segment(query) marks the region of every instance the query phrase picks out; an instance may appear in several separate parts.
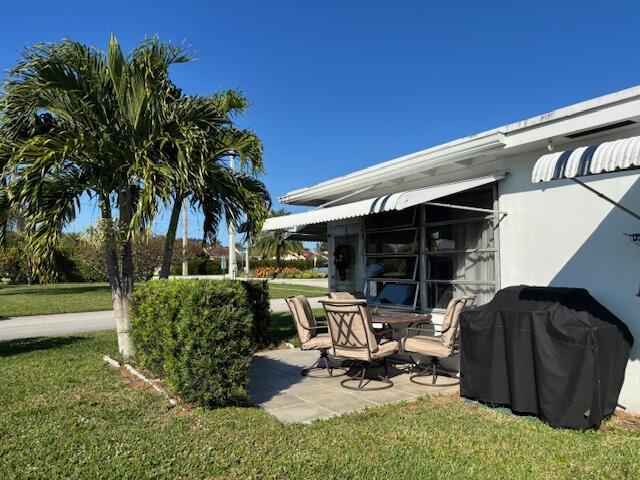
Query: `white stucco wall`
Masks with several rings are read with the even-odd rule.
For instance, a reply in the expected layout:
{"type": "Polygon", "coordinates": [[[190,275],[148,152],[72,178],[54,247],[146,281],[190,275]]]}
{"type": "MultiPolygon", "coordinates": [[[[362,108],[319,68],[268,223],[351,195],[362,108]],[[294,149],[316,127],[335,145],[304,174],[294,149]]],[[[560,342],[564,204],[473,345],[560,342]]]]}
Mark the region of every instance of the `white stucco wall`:
{"type": "MultiPolygon", "coordinates": [[[[545,152],[541,151],[501,161],[502,167],[510,169],[510,175],[499,183],[499,209],[509,212],[500,224],[500,259],[501,287],[520,284],[580,287],[588,289],[593,296],[626,323],[636,340],[626,372],[626,377],[619,403],[634,412],[640,413],[640,297],[636,296],[640,283],[640,246],[634,245],[623,233],[640,232],[640,222],[582,187],[568,180],[533,185],[530,180],[532,168],[537,158],[545,152]]],[[[640,211],[640,174],[628,172],[585,178],[589,185],[634,210],[640,211]]]]}

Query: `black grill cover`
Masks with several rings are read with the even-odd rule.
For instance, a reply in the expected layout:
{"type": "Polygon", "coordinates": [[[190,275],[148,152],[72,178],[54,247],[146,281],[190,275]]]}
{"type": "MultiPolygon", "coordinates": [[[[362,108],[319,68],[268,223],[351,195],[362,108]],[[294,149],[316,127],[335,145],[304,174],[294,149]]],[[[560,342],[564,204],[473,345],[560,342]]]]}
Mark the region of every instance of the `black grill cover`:
{"type": "Polygon", "coordinates": [[[486,305],[464,312],[461,317],[461,396],[487,403],[508,406],[515,412],[537,415],[552,426],[580,429],[597,428],[603,418],[610,416],[616,408],[633,339],[626,325],[592,297],[586,289],[518,286],[503,289],[486,305]]]}

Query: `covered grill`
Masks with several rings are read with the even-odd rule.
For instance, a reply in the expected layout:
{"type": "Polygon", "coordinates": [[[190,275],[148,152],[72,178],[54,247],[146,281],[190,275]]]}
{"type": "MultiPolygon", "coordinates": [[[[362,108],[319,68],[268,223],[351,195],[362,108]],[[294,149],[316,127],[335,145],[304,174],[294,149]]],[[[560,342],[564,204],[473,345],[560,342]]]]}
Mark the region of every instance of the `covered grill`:
{"type": "Polygon", "coordinates": [[[610,416],[616,408],[633,339],[626,325],[591,296],[586,289],[518,286],[503,289],[486,305],[463,313],[461,319],[461,395],[482,402],[510,407],[515,412],[538,415],[552,426],[582,429],[597,428],[603,418],[610,416]]]}

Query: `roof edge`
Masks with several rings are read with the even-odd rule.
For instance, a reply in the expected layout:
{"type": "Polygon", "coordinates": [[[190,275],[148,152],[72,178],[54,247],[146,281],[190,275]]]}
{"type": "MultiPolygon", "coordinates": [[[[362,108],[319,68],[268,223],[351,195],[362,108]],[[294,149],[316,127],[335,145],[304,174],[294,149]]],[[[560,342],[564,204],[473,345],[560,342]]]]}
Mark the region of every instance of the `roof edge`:
{"type": "Polygon", "coordinates": [[[394,159],[375,164],[369,167],[341,176],[291,191],[278,198],[281,203],[292,204],[314,200],[321,200],[326,197],[335,186],[368,181],[372,181],[382,173],[388,173],[398,168],[406,168],[421,162],[428,168],[442,162],[446,163],[447,158],[459,160],[474,154],[480,150],[503,149],[505,145],[504,138],[517,132],[533,129],[555,122],[571,118],[591,111],[605,108],[640,96],[640,85],[639,85],[560,108],[547,113],[468,136],[457,139],[416,152],[401,156],[394,159]]]}

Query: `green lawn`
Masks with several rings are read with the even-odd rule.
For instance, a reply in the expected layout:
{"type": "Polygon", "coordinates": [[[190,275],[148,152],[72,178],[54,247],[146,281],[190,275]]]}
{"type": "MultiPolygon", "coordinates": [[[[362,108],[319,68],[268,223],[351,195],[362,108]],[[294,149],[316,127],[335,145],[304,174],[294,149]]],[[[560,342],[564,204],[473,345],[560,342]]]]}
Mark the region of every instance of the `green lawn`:
{"type": "Polygon", "coordinates": [[[269,283],[269,288],[271,299],[279,298],[283,298],[294,295],[304,295],[308,297],[315,297],[327,295],[328,289],[324,288],[302,285],[285,284],[273,283],[269,283]]]}
{"type": "Polygon", "coordinates": [[[110,291],[107,283],[62,283],[64,284],[41,285],[13,285],[0,287],[0,317],[62,313],[108,310],[112,308],[110,291]]]}
{"type": "MultiPolygon", "coordinates": [[[[23,285],[0,285],[0,317],[50,314],[107,310],[111,309],[111,297],[107,283],[68,283],[66,284],[40,285],[27,286],[23,285]]],[[[325,295],[327,290],[323,288],[297,285],[271,283],[270,288],[271,298],[281,298],[292,295],[303,294],[310,297],[325,295]]]]}
{"type": "MultiPolygon", "coordinates": [[[[165,400],[106,366],[101,359],[103,353],[114,353],[115,337],[111,332],[51,339],[33,339],[0,343],[0,479],[112,478],[117,479],[170,478],[299,478],[502,479],[547,479],[640,478],[640,433],[622,429],[616,420],[607,423],[601,431],[581,432],[551,429],[540,422],[469,405],[454,399],[423,400],[410,404],[394,404],[307,425],[283,425],[256,408],[228,408],[208,411],[178,407],[168,411],[165,400]]],[[[287,318],[281,316],[279,321],[284,330],[287,318]]]]}

